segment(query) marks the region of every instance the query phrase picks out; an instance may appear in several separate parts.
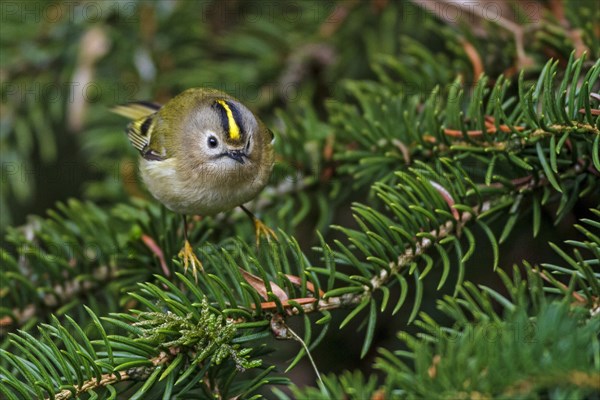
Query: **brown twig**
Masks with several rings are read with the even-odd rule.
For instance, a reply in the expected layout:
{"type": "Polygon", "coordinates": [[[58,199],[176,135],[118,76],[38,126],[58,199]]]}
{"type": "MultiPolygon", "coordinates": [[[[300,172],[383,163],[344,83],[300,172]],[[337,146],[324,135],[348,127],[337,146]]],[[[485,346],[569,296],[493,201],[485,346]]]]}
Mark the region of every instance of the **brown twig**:
{"type": "MultiPolygon", "coordinates": [[[[546,275],[544,271],[537,269],[539,268],[534,268],[532,271],[540,276],[545,281],[554,285],[558,285],[563,291],[568,292],[569,288],[561,282],[551,279],[546,275]]],[[[587,304],[588,300],[578,293],[573,291],[572,295],[576,302],[583,305],[587,304]]]]}
{"type": "Polygon", "coordinates": [[[473,85],[476,85],[481,75],[485,72],[484,69],[483,63],[479,54],[477,50],[473,44],[464,38],[461,43],[465,52],[471,63],[473,68],[473,85]]]}
{"type": "MultiPolygon", "coordinates": [[[[592,115],[596,116],[600,115],[600,109],[590,109],[591,116],[592,115]]],[[[586,110],[583,108],[582,108],[577,111],[581,114],[586,114],[586,110]]]]}
{"type": "Polygon", "coordinates": [[[507,390],[505,390],[502,397],[511,398],[527,393],[531,391],[532,387],[545,384],[550,384],[554,386],[558,383],[562,382],[571,384],[580,387],[586,387],[600,390],[600,373],[590,373],[583,371],[578,371],[561,371],[561,373],[554,376],[532,377],[529,379],[520,380],[511,385],[507,390]]]}
{"type": "MultiPolygon", "coordinates": [[[[131,378],[125,373],[121,373],[119,374],[102,374],[100,380],[93,378],[89,380],[83,382],[81,386],[76,388],[76,394],[74,395],[72,391],[65,389],[61,391],[54,396],[54,399],[59,400],[64,400],[72,398],[78,398],[80,394],[85,393],[89,391],[94,389],[108,386],[116,383],[120,381],[126,381],[131,378]]],[[[48,400],[51,398],[46,398],[48,400]]]]}
{"type": "Polygon", "coordinates": [[[80,386],[76,386],[76,390],[75,393],[67,389],[61,391],[55,395],[54,399],[60,400],[64,400],[72,398],[79,398],[80,395],[94,389],[108,386],[120,382],[132,380],[141,380],[148,375],[150,371],[159,366],[170,362],[178,352],[178,349],[173,349],[173,351],[168,353],[163,351],[156,357],[150,360],[152,363],[152,367],[141,367],[133,368],[123,372],[102,374],[100,381],[95,377],[83,382],[80,386]]]}
{"type": "MultiPolygon", "coordinates": [[[[513,131],[521,131],[525,130],[525,127],[519,126],[515,126],[511,127],[507,125],[503,124],[496,127],[495,122],[495,118],[492,116],[485,116],[484,124],[486,128],[486,134],[493,134],[497,133],[498,129],[504,133],[509,133],[513,131]]],[[[444,129],[444,134],[451,137],[463,137],[463,132],[460,130],[448,129],[444,129]]],[[[472,137],[476,137],[483,136],[483,130],[468,130],[466,132],[467,136],[472,137]]]]}

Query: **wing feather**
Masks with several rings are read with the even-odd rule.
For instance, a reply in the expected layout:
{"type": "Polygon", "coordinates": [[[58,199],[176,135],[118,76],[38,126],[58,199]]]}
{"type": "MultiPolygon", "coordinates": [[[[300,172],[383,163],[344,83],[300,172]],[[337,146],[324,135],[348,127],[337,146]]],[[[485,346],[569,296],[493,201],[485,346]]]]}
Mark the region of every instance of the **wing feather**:
{"type": "Polygon", "coordinates": [[[162,107],[159,104],[145,101],[139,101],[113,107],[111,111],[115,113],[123,116],[132,120],[128,125],[126,131],[131,144],[141,153],[143,157],[154,160],[163,159],[154,151],[149,149],[152,133],[155,113],[162,107]]]}

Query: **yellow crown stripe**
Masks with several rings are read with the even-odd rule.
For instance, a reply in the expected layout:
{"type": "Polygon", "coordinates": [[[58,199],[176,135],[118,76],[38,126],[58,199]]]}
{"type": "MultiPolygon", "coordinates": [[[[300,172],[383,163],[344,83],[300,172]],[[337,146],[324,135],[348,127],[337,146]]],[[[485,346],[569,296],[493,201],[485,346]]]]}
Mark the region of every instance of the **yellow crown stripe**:
{"type": "Polygon", "coordinates": [[[240,137],[240,129],[235,120],[232,111],[227,103],[223,100],[217,100],[217,103],[221,105],[225,110],[228,121],[229,129],[229,133],[228,131],[229,137],[233,140],[238,140],[240,137]]]}

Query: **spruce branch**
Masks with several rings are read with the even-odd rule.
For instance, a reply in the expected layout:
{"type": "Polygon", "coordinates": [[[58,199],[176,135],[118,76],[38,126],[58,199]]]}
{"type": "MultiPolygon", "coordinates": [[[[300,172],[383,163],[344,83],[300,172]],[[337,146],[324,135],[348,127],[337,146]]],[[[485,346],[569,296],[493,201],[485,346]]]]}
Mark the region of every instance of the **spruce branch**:
{"type": "MultiPolygon", "coordinates": [[[[483,202],[467,211],[462,208],[459,217],[455,206],[454,200],[445,188],[432,180],[427,183],[435,188],[444,199],[451,210],[455,219],[451,219],[429,232],[428,236],[417,240],[412,247],[407,248],[402,254],[398,255],[396,261],[390,261],[388,268],[383,268],[376,274],[369,278],[369,284],[363,286],[363,292],[344,294],[340,296],[330,296],[326,293],[319,301],[306,304],[301,304],[291,310],[291,314],[307,313],[342,308],[353,307],[361,303],[373,293],[389,282],[394,276],[413,263],[415,259],[430,251],[435,244],[452,235],[459,235],[467,225],[492,209],[504,203],[507,193],[502,193],[495,200],[491,199],[483,202]]],[[[528,175],[511,181],[511,192],[516,195],[525,191],[530,192],[537,189],[549,186],[551,184],[549,180],[543,177],[539,178],[535,175],[528,175]]],[[[565,171],[565,174],[580,174],[586,172],[581,164],[576,164],[570,171],[565,171]]],[[[504,186],[498,182],[497,187],[504,186]]]]}
{"type": "Polygon", "coordinates": [[[17,256],[7,249],[0,249],[0,258],[4,266],[0,271],[0,297],[5,308],[0,316],[0,328],[10,331],[29,323],[34,317],[44,321],[50,312],[73,310],[77,313],[82,312],[78,298],[104,298],[106,303],[113,304],[120,289],[131,288],[129,280],[134,275],[145,275],[138,265],[153,264],[137,244],[138,229],[146,215],[133,207],[122,205],[107,211],[91,203],[72,200],[65,204],[59,203],[56,210],[49,211],[47,218],[36,218],[22,228],[10,228],[6,241],[14,247],[17,256]],[[120,227],[127,227],[126,231],[118,232],[120,227]]]}
{"type": "Polygon", "coordinates": [[[599,77],[597,11],[593,6],[564,7],[557,1],[524,5],[495,2],[503,14],[489,25],[483,8],[447,1],[439,2],[476,23],[450,27],[439,7],[431,14],[417,12],[434,4],[417,0],[407,3],[383,1],[338,3],[325,11],[309,2],[296,2],[298,19],[278,18],[289,5],[234,2],[230,4],[177,2],[172,5],[97,3],[102,15],[84,20],[38,18],[46,8],[7,8],[3,22],[7,43],[2,72],[3,124],[3,184],[0,189],[0,229],[12,215],[31,211],[18,203],[47,194],[42,186],[11,168],[21,164],[25,170],[75,156],[90,163],[66,193],[81,185],[80,195],[103,204],[128,201],[108,210],[75,201],[58,205],[23,231],[9,228],[6,250],[0,250],[0,332],[10,331],[0,349],[0,397],[11,399],[148,397],[179,398],[254,398],[259,387],[285,382],[258,361],[271,335],[298,341],[303,345],[288,370],[317,345],[331,328],[342,328],[360,314],[365,330],[361,357],[376,343],[378,320],[399,291],[393,314],[400,310],[414,283],[414,300],[409,320],[422,330],[416,338],[403,335],[409,350],[395,352],[387,345],[376,364],[386,381],[354,371],[323,377],[319,389],[291,389],[295,397],[365,399],[408,397],[585,397],[598,392],[598,318],[600,307],[598,209],[574,226],[581,235],[562,246],[550,244],[560,260],[535,266],[525,263],[506,275],[499,267],[500,245],[532,214],[532,237],[544,232],[546,219],[564,222],[581,203],[597,200],[600,171],[599,77]],[[276,130],[278,159],[272,184],[253,204],[270,226],[280,228],[279,242],[250,246],[248,224],[236,223],[241,211],[199,221],[189,231],[207,268],[196,284],[180,273],[183,267],[173,257],[181,244],[179,219],[160,208],[125,199],[140,194],[120,121],[106,120],[105,105],[151,94],[161,101],[186,88],[209,85],[232,92],[276,130]],[[488,238],[493,250],[492,266],[506,286],[502,291],[463,280],[465,264],[488,238]],[[59,88],[73,80],[98,86],[104,94],[97,103],[51,98],[54,93],[21,93],[32,84],[59,88]],[[454,294],[437,300],[439,309],[457,323],[443,326],[421,312],[424,291],[451,283],[454,294]],[[323,233],[337,222],[332,240],[319,237],[318,262],[303,247],[315,244],[312,227],[323,233]],[[509,340],[516,324],[538,334],[535,342],[509,340]],[[527,6],[549,8],[559,24],[543,15],[533,24],[527,6]],[[335,215],[351,198],[354,224],[335,215]],[[285,318],[304,318],[304,333],[290,331],[285,318]],[[527,64],[515,88],[507,81],[518,72],[516,66],[527,64]],[[109,99],[110,87],[136,88],[109,99]],[[349,309],[341,324],[329,311],[349,309]],[[499,333],[498,341],[485,340],[489,328],[499,333]],[[481,71],[494,77],[504,69],[505,77],[479,79],[481,71]],[[85,124],[85,135],[70,135],[68,126],[78,131],[85,124]],[[525,44],[524,33],[534,29],[537,35],[525,44]],[[528,63],[555,58],[544,66],[528,63]],[[277,103],[286,108],[270,115],[277,103]],[[582,59],[589,50],[592,62],[582,59]]]}
{"type": "MultiPolygon", "coordinates": [[[[119,382],[129,381],[130,376],[125,372],[114,374],[102,374],[100,378],[93,378],[82,383],[82,385],[74,390],[65,389],[55,394],[53,398],[59,400],[64,400],[74,398],[79,398],[80,395],[85,394],[95,389],[104,388],[119,382]]],[[[53,397],[46,397],[46,400],[51,400],[53,397]]]]}
{"type": "MultiPolygon", "coordinates": [[[[92,278],[88,280],[82,280],[76,277],[47,289],[47,293],[39,298],[36,303],[21,305],[12,309],[10,315],[6,315],[0,318],[0,334],[4,335],[7,332],[14,331],[16,327],[21,327],[36,316],[42,317],[50,310],[56,310],[62,306],[71,302],[79,297],[83,294],[90,295],[99,290],[106,284],[113,280],[117,270],[116,266],[101,265],[94,269],[92,278]]],[[[0,248],[0,252],[5,251],[0,248]]]]}
{"type": "MultiPolygon", "coordinates": [[[[104,324],[90,309],[87,309],[102,340],[91,340],[74,320],[68,317],[66,325],[53,318],[52,325],[43,325],[39,328],[42,338],[38,341],[25,332],[10,335],[11,342],[24,352],[18,356],[1,349],[2,356],[17,369],[14,373],[4,369],[0,377],[4,393],[10,398],[11,393],[27,393],[40,398],[76,398],[84,394],[93,394],[98,389],[114,391],[113,385],[123,382],[144,383],[137,389],[136,396],[141,396],[156,385],[162,385],[170,392],[183,394],[191,389],[190,385],[183,385],[173,388],[178,383],[189,383],[194,374],[208,374],[204,386],[209,392],[227,397],[227,393],[238,394],[270,380],[243,380],[232,386],[228,379],[210,375],[208,370],[220,369],[227,376],[261,366],[261,360],[249,358],[256,352],[249,348],[242,348],[234,340],[238,335],[236,326],[212,310],[205,297],[197,298],[193,304],[181,297],[176,301],[177,296],[184,293],[174,291],[175,286],[171,285],[169,292],[147,283],[141,292],[132,295],[142,303],[152,305],[148,311],[119,314],[104,318],[104,324]],[[111,325],[125,330],[126,334],[107,335],[106,331],[111,325]],[[189,308],[182,308],[185,303],[189,308]]],[[[190,285],[186,279],[183,284],[190,285]]]]}
{"type": "Polygon", "coordinates": [[[363,301],[365,297],[369,297],[372,293],[386,284],[394,275],[399,273],[408,266],[418,257],[426,253],[436,243],[452,234],[459,232],[469,222],[483,212],[488,211],[492,203],[488,202],[484,202],[481,206],[473,209],[472,212],[464,212],[457,221],[448,221],[431,232],[429,236],[417,241],[414,247],[406,249],[406,251],[398,256],[396,261],[390,262],[389,269],[381,269],[379,274],[373,276],[369,279],[370,284],[364,286],[364,292],[347,294],[340,296],[327,296],[327,292],[323,299],[318,302],[302,306],[303,312],[307,313],[314,311],[330,310],[338,308],[342,308],[359,304],[363,301]]]}

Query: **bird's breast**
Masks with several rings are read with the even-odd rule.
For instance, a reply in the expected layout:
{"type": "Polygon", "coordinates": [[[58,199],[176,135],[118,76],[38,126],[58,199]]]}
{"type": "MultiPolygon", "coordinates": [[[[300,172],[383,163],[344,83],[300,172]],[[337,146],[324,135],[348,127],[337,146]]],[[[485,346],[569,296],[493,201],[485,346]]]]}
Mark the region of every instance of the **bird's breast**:
{"type": "Polygon", "coordinates": [[[152,195],[172,211],[185,214],[211,215],[232,209],[252,199],[263,189],[267,182],[270,174],[260,170],[253,173],[247,169],[227,170],[209,165],[200,166],[194,169],[190,168],[183,172],[175,157],[160,161],[140,159],[140,172],[143,180],[152,195]]]}

